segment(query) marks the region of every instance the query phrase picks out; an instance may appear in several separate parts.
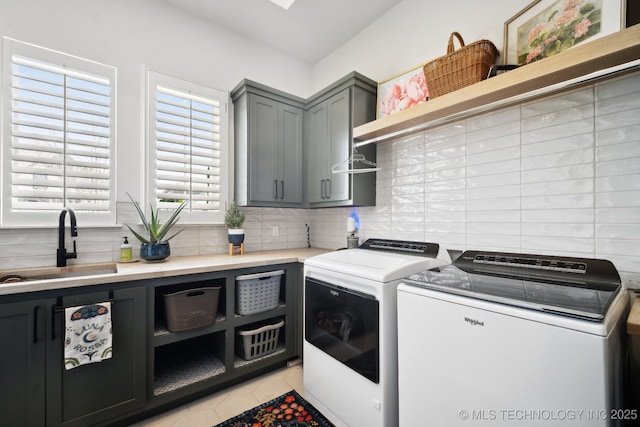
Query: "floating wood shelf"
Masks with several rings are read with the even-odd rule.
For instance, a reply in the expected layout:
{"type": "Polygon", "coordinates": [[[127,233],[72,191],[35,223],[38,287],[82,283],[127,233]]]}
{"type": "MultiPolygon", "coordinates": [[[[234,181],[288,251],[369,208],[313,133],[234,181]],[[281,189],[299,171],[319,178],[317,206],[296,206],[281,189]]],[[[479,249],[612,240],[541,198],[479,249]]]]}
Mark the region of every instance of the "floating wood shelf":
{"type": "Polygon", "coordinates": [[[560,89],[580,82],[590,80],[600,74],[616,71],[613,67],[629,68],[636,67],[640,58],[640,24],[601,38],[567,50],[555,55],[436,98],[407,110],[376,120],[354,128],[353,137],[358,145],[375,142],[380,142],[422,130],[449,120],[459,118],[560,89]]]}

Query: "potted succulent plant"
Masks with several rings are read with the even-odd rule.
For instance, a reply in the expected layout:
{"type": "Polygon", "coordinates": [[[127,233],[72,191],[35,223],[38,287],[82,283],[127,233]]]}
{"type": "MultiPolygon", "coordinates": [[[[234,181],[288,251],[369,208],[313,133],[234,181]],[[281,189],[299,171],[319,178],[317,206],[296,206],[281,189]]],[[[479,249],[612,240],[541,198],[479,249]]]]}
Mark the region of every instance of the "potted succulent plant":
{"type": "Polygon", "coordinates": [[[242,227],[245,219],[245,215],[237,206],[235,202],[231,202],[226,210],[224,219],[225,223],[228,228],[228,235],[229,243],[231,243],[235,246],[240,246],[244,240],[244,230],[242,227]]]}
{"type": "Polygon", "coordinates": [[[184,230],[180,230],[168,237],[166,236],[170,229],[178,222],[180,213],[188,203],[183,202],[171,215],[164,224],[160,224],[159,211],[154,211],[151,205],[151,217],[149,221],[138,203],[133,199],[129,193],[126,193],[137,210],[143,225],[149,236],[145,236],[137,232],[129,225],[125,224],[137,239],[141,242],[140,253],[140,258],[149,261],[157,261],[166,259],[170,254],[170,249],[169,240],[184,230]]]}

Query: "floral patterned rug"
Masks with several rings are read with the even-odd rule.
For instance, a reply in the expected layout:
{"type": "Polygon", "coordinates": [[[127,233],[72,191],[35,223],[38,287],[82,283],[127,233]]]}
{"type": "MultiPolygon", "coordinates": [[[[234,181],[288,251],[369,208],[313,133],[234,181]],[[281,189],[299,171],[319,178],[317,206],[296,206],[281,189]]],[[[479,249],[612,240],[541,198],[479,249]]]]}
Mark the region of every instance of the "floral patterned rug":
{"type": "Polygon", "coordinates": [[[258,406],[213,427],[335,427],[320,412],[305,400],[294,390],[289,392],[270,401],[258,406]]]}

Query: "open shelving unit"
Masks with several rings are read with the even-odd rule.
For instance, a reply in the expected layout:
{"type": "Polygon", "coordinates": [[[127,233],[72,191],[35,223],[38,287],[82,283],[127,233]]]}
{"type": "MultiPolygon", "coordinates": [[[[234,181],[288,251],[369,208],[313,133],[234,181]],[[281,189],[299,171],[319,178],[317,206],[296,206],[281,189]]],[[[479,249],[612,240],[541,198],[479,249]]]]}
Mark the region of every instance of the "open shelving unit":
{"type": "Polygon", "coordinates": [[[298,312],[297,301],[298,266],[292,264],[258,267],[161,279],[156,281],[148,289],[149,300],[154,302],[149,319],[153,321],[150,329],[151,339],[149,376],[148,385],[152,399],[151,406],[165,404],[177,398],[206,390],[215,390],[261,372],[284,364],[296,355],[295,325],[298,312]],[[175,332],[169,331],[167,327],[163,294],[200,288],[208,286],[220,287],[215,322],[211,325],[175,332]],[[273,309],[248,315],[239,315],[236,311],[236,276],[268,272],[285,269],[281,278],[278,305],[273,309]],[[281,320],[286,321],[280,331],[277,345],[274,351],[246,361],[238,352],[238,330],[249,328],[253,325],[281,320]]]}
{"type": "Polygon", "coordinates": [[[558,54],[441,96],[407,110],[369,122],[355,128],[352,134],[357,146],[381,142],[420,131],[448,121],[465,117],[498,108],[548,93],[565,89],[606,75],[640,67],[640,23],[607,36],[572,48],[558,54]]]}

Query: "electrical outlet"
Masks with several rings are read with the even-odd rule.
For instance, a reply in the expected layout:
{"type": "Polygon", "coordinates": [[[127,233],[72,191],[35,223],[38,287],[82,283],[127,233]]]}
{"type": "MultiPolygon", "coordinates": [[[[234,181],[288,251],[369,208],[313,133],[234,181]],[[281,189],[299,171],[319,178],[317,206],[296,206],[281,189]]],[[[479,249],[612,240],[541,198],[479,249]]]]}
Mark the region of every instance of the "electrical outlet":
{"type": "Polygon", "coordinates": [[[279,236],[279,226],[272,226],[272,236],[275,237],[279,236]]]}

